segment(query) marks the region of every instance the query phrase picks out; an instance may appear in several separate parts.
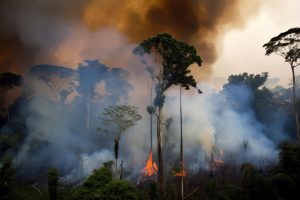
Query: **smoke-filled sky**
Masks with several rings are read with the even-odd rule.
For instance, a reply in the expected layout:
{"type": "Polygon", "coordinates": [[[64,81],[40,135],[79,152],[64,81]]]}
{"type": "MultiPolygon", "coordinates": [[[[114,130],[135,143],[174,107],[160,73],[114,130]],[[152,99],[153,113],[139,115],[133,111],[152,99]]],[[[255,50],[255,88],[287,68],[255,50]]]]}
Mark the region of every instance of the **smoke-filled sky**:
{"type": "Polygon", "coordinates": [[[139,42],[158,33],[166,32],[170,33],[176,38],[195,45],[204,61],[199,78],[221,77],[225,78],[232,73],[269,71],[272,76],[288,79],[290,71],[283,69],[285,64],[281,58],[271,57],[265,57],[262,45],[272,37],[289,28],[299,25],[299,14],[298,10],[300,2],[296,0],[272,0],[263,1],[255,0],[251,1],[241,0],[190,0],[186,1],[176,0],[114,0],[110,1],[100,0],[29,0],[25,1],[13,0],[1,0],[0,5],[0,72],[9,71],[21,73],[33,65],[45,63],[66,66],[76,67],[78,63],[85,59],[98,59],[107,64],[114,66],[131,66],[131,49],[139,42]]]}
{"type": "MultiPolygon", "coordinates": [[[[188,43],[196,47],[203,61],[202,68],[192,70],[198,81],[205,80],[214,80],[225,81],[229,75],[245,72],[252,73],[270,72],[271,77],[279,77],[285,85],[289,82],[290,70],[281,57],[266,56],[262,46],[272,37],[290,28],[299,26],[299,14],[300,0],[250,0],[111,0],[9,0],[0,0],[0,73],[8,71],[23,74],[34,65],[47,64],[75,68],[86,59],[99,59],[99,62],[111,67],[124,67],[130,74],[129,81],[135,88],[129,92],[128,102],[138,107],[143,119],[130,134],[125,135],[121,148],[129,148],[129,153],[120,156],[128,157],[131,153],[141,166],[147,153],[143,150],[148,147],[148,115],[145,108],[151,103],[149,92],[150,79],[139,59],[132,52],[139,42],[158,33],[167,32],[171,34],[177,39],[188,43]],[[132,141],[135,145],[127,146],[132,141]]],[[[274,112],[274,124],[261,124],[255,119],[247,98],[240,100],[245,108],[243,113],[229,107],[224,109],[228,103],[222,94],[215,91],[206,82],[198,85],[204,91],[204,95],[189,95],[185,90],[183,101],[190,103],[184,107],[185,144],[190,148],[185,154],[190,155],[197,155],[190,151],[199,152],[197,159],[202,160],[204,153],[209,153],[216,140],[227,152],[239,151],[242,140],[251,140],[252,150],[250,157],[259,155],[274,158],[276,143],[288,137],[283,130],[285,119],[281,112],[274,112]],[[273,131],[274,138],[268,138],[265,129],[273,131]]],[[[39,133],[43,132],[44,139],[63,149],[59,161],[64,164],[67,156],[70,161],[70,166],[74,164],[78,153],[72,149],[75,143],[89,148],[89,144],[81,142],[81,137],[69,139],[75,125],[77,133],[81,115],[72,116],[57,104],[55,108],[46,99],[33,99],[25,108],[32,114],[26,118],[29,135],[18,158],[20,163],[26,159],[26,151],[32,139],[40,137],[39,133]],[[70,141],[70,145],[66,147],[64,141],[70,141]],[[66,120],[61,123],[61,118],[66,120]]],[[[174,116],[174,124],[178,124],[178,92],[176,88],[169,92],[166,101],[165,117],[174,116]]],[[[112,157],[111,152],[103,149],[89,156],[97,161],[112,157]]],[[[228,96],[253,98],[251,93],[244,88],[237,88],[228,96]]],[[[27,82],[27,87],[34,87],[36,91],[46,92],[41,85],[27,82]]],[[[179,133],[178,127],[172,127],[174,135],[179,133]]],[[[38,155],[36,163],[42,163],[38,155]]],[[[93,117],[94,122],[98,123],[97,118],[93,117]]]]}

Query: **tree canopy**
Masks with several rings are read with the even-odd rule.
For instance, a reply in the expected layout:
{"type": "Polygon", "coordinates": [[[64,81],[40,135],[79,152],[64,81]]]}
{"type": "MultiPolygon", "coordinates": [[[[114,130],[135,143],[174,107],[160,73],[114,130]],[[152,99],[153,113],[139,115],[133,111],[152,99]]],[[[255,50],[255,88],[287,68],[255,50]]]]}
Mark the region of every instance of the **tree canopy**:
{"type": "Polygon", "coordinates": [[[285,60],[287,62],[294,67],[298,66],[300,63],[299,64],[298,60],[300,57],[300,29],[299,27],[295,27],[288,30],[284,32],[279,34],[278,36],[271,38],[271,40],[267,43],[262,46],[266,49],[266,55],[271,55],[269,54],[275,53],[283,57],[285,60]]]}
{"type": "Polygon", "coordinates": [[[128,128],[129,128],[135,125],[137,121],[141,119],[141,117],[138,112],[138,108],[134,106],[128,105],[119,105],[115,106],[110,106],[104,109],[105,110],[101,113],[100,117],[103,121],[103,123],[111,127],[115,127],[115,131],[119,134],[128,128]]]}
{"type": "Polygon", "coordinates": [[[162,57],[162,61],[161,66],[157,74],[154,74],[156,69],[147,69],[151,74],[153,78],[158,79],[159,84],[156,84],[156,97],[154,101],[154,105],[159,106],[163,106],[165,97],[163,94],[170,86],[175,85],[180,85],[186,89],[189,89],[189,87],[196,87],[196,82],[193,76],[188,73],[192,72],[187,68],[191,65],[195,63],[201,67],[202,61],[195,48],[192,46],[180,41],[178,41],[170,35],[166,33],[162,33],[164,34],[159,34],[140,43],[134,50],[134,54],[141,56],[145,54],[156,54],[162,57]]]}
{"type": "Polygon", "coordinates": [[[56,101],[57,100],[65,100],[65,99],[71,92],[75,90],[76,84],[78,77],[76,71],[72,69],[64,67],[59,66],[47,65],[36,65],[30,69],[28,73],[33,76],[42,81],[48,86],[52,93],[56,101]]]}

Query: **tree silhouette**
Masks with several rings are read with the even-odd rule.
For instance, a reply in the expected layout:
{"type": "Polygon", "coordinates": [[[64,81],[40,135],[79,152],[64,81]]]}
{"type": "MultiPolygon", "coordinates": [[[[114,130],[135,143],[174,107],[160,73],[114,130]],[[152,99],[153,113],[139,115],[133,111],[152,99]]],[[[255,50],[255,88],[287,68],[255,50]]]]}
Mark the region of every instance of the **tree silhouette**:
{"type": "MultiPolygon", "coordinates": [[[[191,87],[196,87],[196,82],[193,76],[188,74],[191,72],[187,69],[190,65],[195,63],[200,66],[202,62],[201,58],[197,54],[196,49],[192,46],[182,42],[176,40],[170,35],[166,33],[162,33],[150,38],[143,41],[134,49],[133,53],[139,56],[143,57],[144,54],[150,54],[154,55],[155,59],[155,65],[158,65],[152,67],[152,70],[148,70],[154,80],[156,92],[156,96],[154,100],[154,105],[158,107],[157,131],[158,159],[158,183],[161,190],[164,191],[163,159],[162,148],[162,109],[164,104],[165,98],[165,91],[173,85],[178,85],[187,89],[191,87]]],[[[183,160],[182,153],[182,147],[181,150],[181,161],[183,160]]],[[[181,138],[181,145],[182,143],[182,136],[181,138]]],[[[146,63],[145,61],[142,62],[146,63]]]]}
{"type": "Polygon", "coordinates": [[[90,127],[90,114],[91,100],[96,93],[95,90],[96,86],[100,83],[101,80],[105,79],[108,73],[108,67],[103,64],[99,63],[99,61],[97,60],[85,60],[84,62],[79,64],[77,72],[78,74],[79,84],[77,88],[78,93],[82,95],[83,100],[84,98],[85,106],[85,112],[86,120],[85,122],[87,133],[89,133],[90,127]]]}
{"type": "Polygon", "coordinates": [[[57,101],[64,101],[71,92],[75,90],[77,80],[77,76],[76,72],[72,69],[64,67],[58,66],[48,65],[44,64],[46,65],[37,65],[33,67],[29,70],[28,74],[33,76],[42,81],[46,84],[52,93],[52,97],[57,101]]]}
{"type": "Polygon", "coordinates": [[[11,89],[15,89],[13,88],[18,87],[22,84],[22,77],[19,75],[8,72],[4,73],[1,73],[0,76],[0,93],[5,92],[11,89]]]}
{"type": "Polygon", "coordinates": [[[296,101],[295,80],[295,74],[294,69],[298,66],[300,65],[300,62],[298,61],[300,57],[300,28],[296,27],[297,28],[292,28],[284,32],[279,34],[278,36],[271,38],[271,40],[267,43],[263,45],[266,51],[266,55],[270,55],[270,54],[274,53],[284,58],[286,63],[287,62],[288,62],[290,66],[292,71],[293,87],[293,99],[295,116],[296,124],[296,129],[297,139],[299,143],[300,141],[299,128],[299,124],[297,108],[296,101]]]}
{"type": "Polygon", "coordinates": [[[128,91],[133,90],[133,86],[127,81],[129,74],[129,72],[123,69],[119,68],[111,68],[110,70],[109,68],[108,74],[105,80],[105,90],[109,92],[108,99],[110,104],[113,105],[117,104],[121,99],[122,96],[123,98],[123,99],[126,103],[128,99],[128,91]]]}
{"type": "Polygon", "coordinates": [[[10,116],[9,108],[7,108],[3,107],[4,103],[3,102],[5,98],[6,97],[2,94],[8,91],[17,87],[21,86],[23,80],[21,76],[13,73],[7,72],[5,73],[1,73],[0,76],[0,126],[5,123],[9,120],[10,116]]]}
{"type": "Polygon", "coordinates": [[[100,117],[105,125],[109,126],[109,128],[104,131],[109,132],[115,134],[114,145],[114,151],[116,163],[115,162],[116,173],[117,171],[117,163],[119,152],[119,143],[121,136],[124,132],[127,129],[136,125],[136,122],[141,119],[141,117],[138,112],[137,107],[129,105],[119,105],[115,106],[110,106],[104,109],[104,110],[100,115],[100,117]]]}

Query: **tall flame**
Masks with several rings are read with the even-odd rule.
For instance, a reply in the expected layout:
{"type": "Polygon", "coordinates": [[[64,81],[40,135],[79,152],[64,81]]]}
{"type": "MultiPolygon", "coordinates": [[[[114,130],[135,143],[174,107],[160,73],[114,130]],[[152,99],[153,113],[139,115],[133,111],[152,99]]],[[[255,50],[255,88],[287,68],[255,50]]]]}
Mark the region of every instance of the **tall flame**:
{"type": "MultiPolygon", "coordinates": [[[[211,162],[209,167],[211,171],[212,169],[213,171],[217,170],[220,166],[221,168],[224,164],[224,161],[216,159],[214,154],[211,154],[211,162]]],[[[219,153],[219,156],[223,156],[224,154],[224,152],[221,148],[218,153],[219,153]]]]}
{"type": "Polygon", "coordinates": [[[141,174],[143,174],[145,176],[152,176],[156,174],[158,169],[157,165],[154,161],[153,163],[153,159],[152,152],[150,152],[149,157],[147,161],[146,166],[141,170],[141,174]]]}

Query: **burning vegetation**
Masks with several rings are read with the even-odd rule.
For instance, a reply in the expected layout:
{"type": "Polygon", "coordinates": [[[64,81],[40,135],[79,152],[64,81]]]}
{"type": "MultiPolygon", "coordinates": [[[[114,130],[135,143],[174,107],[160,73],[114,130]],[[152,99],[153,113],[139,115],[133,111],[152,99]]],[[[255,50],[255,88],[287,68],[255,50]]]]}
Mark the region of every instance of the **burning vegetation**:
{"type": "MultiPolygon", "coordinates": [[[[122,46],[105,53],[105,63],[112,64],[113,68],[97,60],[86,60],[76,66],[70,67],[43,64],[35,65],[19,75],[9,72],[0,74],[0,160],[0,187],[1,199],[69,199],[76,200],[121,199],[125,200],[178,199],[248,199],[293,199],[300,181],[299,169],[300,165],[299,145],[281,141],[286,140],[295,141],[295,134],[299,140],[298,117],[296,91],[300,91],[293,72],[293,88],[277,88],[273,90],[265,87],[268,77],[268,72],[256,75],[246,73],[230,76],[220,91],[211,90],[204,84],[197,83],[196,74],[191,72],[191,66],[201,67],[203,58],[209,65],[216,59],[216,51],[208,36],[217,37],[215,31],[223,23],[227,23],[232,14],[236,14],[235,7],[228,7],[226,1],[201,1],[179,3],[169,0],[147,2],[147,8],[139,9],[141,5],[129,0],[126,6],[131,12],[122,9],[112,12],[115,8],[102,1],[91,1],[86,4],[76,1],[77,11],[81,13],[80,20],[91,32],[96,31],[92,38],[97,38],[97,28],[106,25],[116,25],[116,30],[129,35],[127,39],[113,40],[122,46]],[[216,16],[207,18],[207,23],[202,22],[206,13],[206,9],[224,15],[223,21],[216,16]],[[23,91],[16,99],[10,101],[9,93],[17,90],[23,91]],[[183,14],[181,20],[177,20],[177,12],[183,6],[188,12],[183,14]],[[99,6],[108,7],[108,13],[98,12],[99,6]],[[148,142],[150,151],[145,164],[146,147],[148,142]],[[135,24],[145,24],[146,29],[134,28],[135,24]],[[116,67],[116,60],[121,63],[126,62],[125,67],[116,67]],[[150,116],[150,132],[146,131],[148,126],[147,112],[150,116]],[[122,22],[124,12],[128,19],[128,23],[122,22]],[[163,28],[171,33],[158,33],[163,28]],[[116,59],[117,55],[123,56],[122,62],[116,59]],[[292,90],[293,102],[288,98],[292,90]],[[155,35],[142,41],[149,34],[155,35]],[[157,17],[159,12],[162,16],[161,21],[157,17]],[[139,41],[137,45],[127,43],[139,41]],[[199,17],[195,8],[199,8],[199,17]],[[195,44],[196,48],[186,42],[195,44]],[[180,27],[187,24],[187,28],[180,27]],[[296,126],[290,121],[295,121],[296,126]]],[[[31,55],[23,63],[32,64],[38,49],[48,61],[53,57],[59,61],[64,58],[73,60],[73,49],[77,57],[87,56],[81,46],[64,52],[64,48],[75,41],[69,42],[67,33],[60,43],[55,34],[52,38],[54,44],[30,37],[24,43],[17,35],[8,39],[15,40],[13,46],[6,45],[2,48],[22,49],[15,54],[27,52],[31,55]],[[53,49],[57,49],[59,53],[48,55],[53,49]],[[43,46],[54,46],[46,51],[43,46]]],[[[293,70],[299,63],[299,28],[293,28],[273,38],[265,46],[267,55],[285,50],[290,50],[283,55],[293,70]]],[[[6,65],[15,68],[16,60],[8,60],[6,65]]],[[[71,18],[76,18],[71,8],[66,15],[71,18]]],[[[13,50],[9,50],[8,57],[13,56],[13,50]]],[[[4,34],[0,34],[0,41],[7,40],[2,38],[4,34]]],[[[21,29],[31,36],[31,32],[21,29]]],[[[16,55],[14,58],[28,57],[16,55]]],[[[66,32],[73,30],[66,27],[66,32]]],[[[232,4],[239,5],[236,0],[232,4]]],[[[60,4],[65,6],[65,0],[60,4]]],[[[2,65],[2,54],[0,60],[2,65]]]]}
{"type": "Polygon", "coordinates": [[[156,163],[153,160],[152,152],[150,152],[149,157],[147,161],[146,165],[141,171],[142,176],[146,176],[150,177],[156,175],[157,173],[158,168],[156,163]]]}

